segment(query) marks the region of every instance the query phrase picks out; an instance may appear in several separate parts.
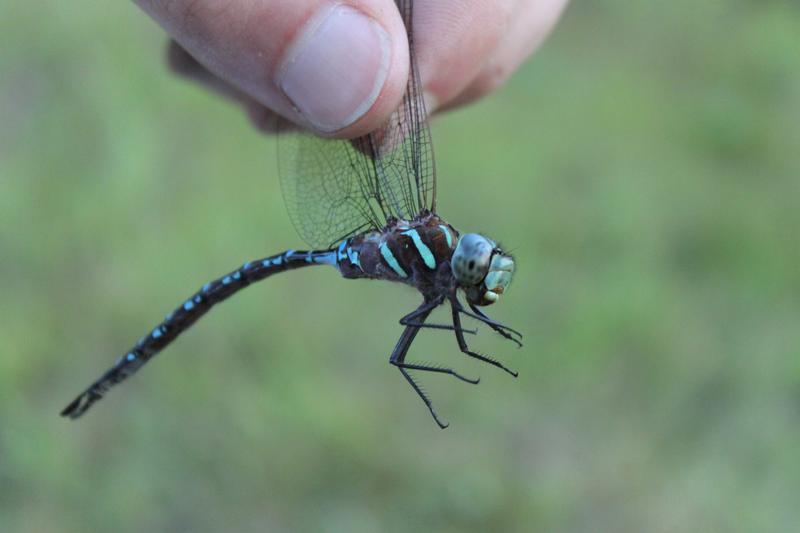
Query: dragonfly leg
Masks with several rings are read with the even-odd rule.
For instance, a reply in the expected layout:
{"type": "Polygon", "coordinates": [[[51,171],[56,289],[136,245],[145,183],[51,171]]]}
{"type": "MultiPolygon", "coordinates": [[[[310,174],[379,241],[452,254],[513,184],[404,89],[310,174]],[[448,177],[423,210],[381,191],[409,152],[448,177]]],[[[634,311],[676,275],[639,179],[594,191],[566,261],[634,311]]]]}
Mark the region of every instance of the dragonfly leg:
{"type": "Polygon", "coordinates": [[[518,373],[508,368],[495,359],[487,355],[478,353],[470,350],[461,331],[460,317],[459,315],[463,310],[457,301],[451,301],[452,305],[452,315],[455,328],[455,334],[457,342],[462,353],[474,358],[490,364],[503,370],[515,377],[517,377],[518,373]]]}
{"type": "Polygon", "coordinates": [[[451,375],[464,382],[472,384],[478,384],[481,380],[478,378],[469,378],[462,375],[450,368],[445,367],[414,363],[396,362],[392,363],[399,367],[411,370],[429,371],[427,372],[441,373],[451,375]]]}
{"type": "MultiPolygon", "coordinates": [[[[423,313],[427,316],[428,313],[443,303],[445,297],[443,295],[425,303],[414,311],[403,317],[399,321],[400,324],[406,326],[412,326],[420,328],[426,328],[448,330],[455,330],[454,325],[440,324],[430,324],[418,319],[423,313]]],[[[462,332],[474,335],[478,333],[476,329],[462,329],[462,332]]]]}
{"type": "MultiPolygon", "coordinates": [[[[462,376],[451,369],[406,363],[405,358],[414,339],[422,326],[412,325],[407,325],[391,354],[390,359],[390,363],[397,367],[403,376],[409,383],[420,398],[428,408],[432,416],[439,427],[443,429],[448,427],[448,423],[439,418],[428,396],[416,382],[410,374],[408,370],[419,370],[450,374],[469,383],[477,383],[478,380],[471,380],[462,376]]],[[[423,321],[432,311],[435,305],[431,305],[431,302],[427,302],[419,308],[416,317],[423,321]]]]}
{"type": "Polygon", "coordinates": [[[399,370],[428,408],[430,413],[439,427],[442,429],[448,428],[449,423],[440,419],[432,405],[432,404],[426,393],[420,388],[408,372],[403,368],[399,366],[399,370]]]}
{"type": "Polygon", "coordinates": [[[514,342],[520,347],[523,346],[520,340],[523,337],[521,333],[509,327],[495,321],[482,312],[478,307],[470,303],[470,308],[475,312],[472,313],[463,308],[457,299],[453,305],[457,308],[459,312],[486,324],[495,331],[505,338],[514,342]],[[514,338],[515,334],[518,338],[514,338]]]}
{"type": "MultiPolygon", "coordinates": [[[[468,378],[460,374],[451,368],[439,366],[435,366],[431,364],[411,363],[405,362],[405,355],[411,343],[410,341],[404,352],[398,352],[396,348],[389,361],[396,366],[411,370],[418,370],[451,375],[465,382],[472,384],[479,384],[479,378],[474,379],[468,378]]],[[[408,316],[414,315],[420,317],[421,323],[405,324],[408,328],[416,328],[417,330],[425,326],[424,321],[431,311],[443,301],[444,297],[442,296],[424,304],[408,316]]],[[[400,322],[403,323],[403,318],[400,322]]]]}

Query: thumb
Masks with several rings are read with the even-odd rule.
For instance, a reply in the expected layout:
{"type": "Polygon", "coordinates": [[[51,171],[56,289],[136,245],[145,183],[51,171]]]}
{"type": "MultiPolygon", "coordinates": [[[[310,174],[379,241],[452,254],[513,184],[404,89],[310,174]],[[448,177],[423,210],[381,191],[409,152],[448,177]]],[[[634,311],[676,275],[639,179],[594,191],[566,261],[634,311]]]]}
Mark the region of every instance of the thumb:
{"type": "Polygon", "coordinates": [[[379,127],[398,105],[404,92],[408,74],[408,47],[405,29],[393,0],[258,0],[172,0],[134,0],[202,65],[258,102],[293,122],[327,136],[352,137],[364,134],[379,127]]]}

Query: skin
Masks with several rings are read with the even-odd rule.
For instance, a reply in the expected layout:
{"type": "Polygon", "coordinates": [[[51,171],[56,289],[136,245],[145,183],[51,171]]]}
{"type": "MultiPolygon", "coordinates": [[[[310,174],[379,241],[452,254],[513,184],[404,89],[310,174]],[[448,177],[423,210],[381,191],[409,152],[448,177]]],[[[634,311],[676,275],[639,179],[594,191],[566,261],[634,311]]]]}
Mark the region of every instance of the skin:
{"type": "MultiPolygon", "coordinates": [[[[333,5],[345,5],[373,19],[389,35],[391,56],[388,73],[376,100],[356,121],[336,131],[323,133],[331,137],[350,138],[365,134],[379,127],[399,104],[407,79],[407,41],[402,21],[392,0],[134,0],[142,9],[166,30],[171,39],[168,49],[168,63],[174,72],[239,103],[259,130],[270,131],[275,127],[277,114],[296,123],[304,122],[275,79],[294,41],[309,20],[333,5]]],[[[429,112],[434,113],[468,104],[490,93],[502,85],[548,35],[565,7],[567,0],[417,0],[414,5],[416,50],[421,80],[429,112]]]]}

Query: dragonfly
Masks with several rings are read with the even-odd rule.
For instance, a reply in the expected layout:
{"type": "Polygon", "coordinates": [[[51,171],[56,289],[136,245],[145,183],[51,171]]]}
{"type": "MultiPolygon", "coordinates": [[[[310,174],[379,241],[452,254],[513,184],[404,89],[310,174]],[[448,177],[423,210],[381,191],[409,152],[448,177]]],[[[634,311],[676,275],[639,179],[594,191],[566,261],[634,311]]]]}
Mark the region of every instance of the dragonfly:
{"type": "Polygon", "coordinates": [[[493,357],[470,349],[464,336],[478,331],[462,328],[461,315],[477,320],[521,347],[521,333],[486,316],[481,308],[496,303],[509,287],[515,268],[514,258],[488,237],[475,233],[460,233],[436,213],[436,176],[430,132],[414,49],[413,0],[395,0],[406,26],[410,54],[409,77],[401,105],[379,129],[353,140],[324,139],[298,129],[283,130],[278,137],[279,171],[282,191],[289,215],[300,237],[312,248],[308,250],[290,250],[246,263],[231,272],[208,283],[172,311],[64,409],[60,415],[77,420],[113,387],[131,376],[216,305],[252,284],[285,271],[318,265],[334,266],[345,279],[372,279],[403,283],[419,290],[423,303],[399,320],[404,329],[389,358],[428,409],[435,422],[443,429],[449,425],[438,415],[427,393],[418,384],[412,372],[443,373],[475,385],[480,379],[467,377],[451,368],[406,360],[408,352],[420,329],[451,330],[462,354],[497,367],[517,378],[518,374],[493,357]],[[434,309],[442,305],[450,305],[452,324],[440,324],[425,322],[434,309]]]}

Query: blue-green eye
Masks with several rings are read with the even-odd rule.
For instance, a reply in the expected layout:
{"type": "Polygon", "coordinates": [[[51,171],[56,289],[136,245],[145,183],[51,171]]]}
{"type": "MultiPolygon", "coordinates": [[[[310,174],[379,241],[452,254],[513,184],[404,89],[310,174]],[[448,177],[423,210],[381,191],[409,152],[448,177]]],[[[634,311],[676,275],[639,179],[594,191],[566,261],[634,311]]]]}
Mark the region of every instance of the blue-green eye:
{"type": "Polygon", "coordinates": [[[465,286],[476,285],[482,281],[487,274],[493,251],[496,243],[481,235],[472,233],[468,233],[461,236],[451,259],[453,274],[460,285],[465,286]]]}
{"type": "Polygon", "coordinates": [[[464,289],[469,302],[481,306],[494,304],[504,294],[510,284],[515,267],[513,258],[503,253],[492,240],[478,234],[465,234],[461,236],[451,259],[451,265],[453,274],[460,287],[464,289]]]}

